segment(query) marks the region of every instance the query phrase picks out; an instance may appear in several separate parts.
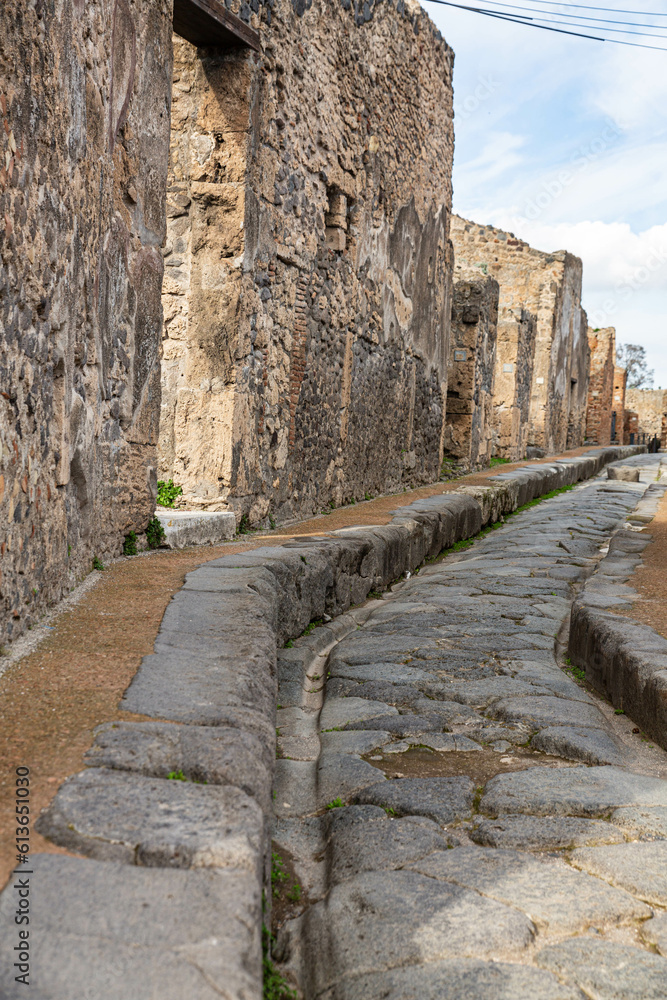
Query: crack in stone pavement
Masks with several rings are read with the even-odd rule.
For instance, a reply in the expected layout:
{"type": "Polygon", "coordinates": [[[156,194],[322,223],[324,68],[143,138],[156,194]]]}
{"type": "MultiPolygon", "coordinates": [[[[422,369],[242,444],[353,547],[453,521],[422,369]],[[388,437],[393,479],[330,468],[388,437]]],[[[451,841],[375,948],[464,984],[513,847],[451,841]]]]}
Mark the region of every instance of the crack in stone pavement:
{"type": "Polygon", "coordinates": [[[655,479],[660,457],[641,455],[624,462],[640,469],[639,484],[599,478],[518,513],[467,549],[450,554],[337,621],[339,640],[325,648],[315,632],[279,655],[280,684],[291,696],[278,711],[279,753],[274,794],[276,850],[288,853],[304,890],[302,911],[278,927],[274,958],[307,1000],[646,1000],[667,999],[667,753],[621,734],[608,707],[568,670],[562,644],[574,595],[599,564],[601,552],[655,479]],[[294,665],[304,646],[313,652],[304,669],[301,698],[295,695],[294,665]]]}

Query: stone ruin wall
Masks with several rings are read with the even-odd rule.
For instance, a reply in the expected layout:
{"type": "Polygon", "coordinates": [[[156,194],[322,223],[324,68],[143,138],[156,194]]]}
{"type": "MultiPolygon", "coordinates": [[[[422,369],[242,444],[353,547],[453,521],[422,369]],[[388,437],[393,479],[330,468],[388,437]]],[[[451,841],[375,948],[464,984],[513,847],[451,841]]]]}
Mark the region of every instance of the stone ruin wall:
{"type": "Polygon", "coordinates": [[[494,435],[494,387],[498,316],[499,288],[496,279],[483,275],[479,270],[456,268],[453,287],[444,455],[465,468],[472,469],[488,466],[493,453],[494,435]]]}
{"type": "Polygon", "coordinates": [[[165,196],[171,86],[171,12],[168,0],[54,0],[50,3],[5,3],[0,8],[0,249],[0,515],[4,528],[0,545],[1,641],[16,635],[90,570],[92,559],[119,553],[126,532],[143,530],[153,513],[158,425],[162,263],[161,245],[165,234],[165,196]]]}
{"type": "Polygon", "coordinates": [[[166,325],[161,473],[182,483],[193,506],[230,506],[254,523],[278,521],[372,494],[436,480],[440,469],[446,395],[451,274],[448,247],[452,152],[452,53],[417,3],[350,4],[349,0],[293,3],[281,0],[262,13],[262,57],[208,57],[197,67],[195,51],[182,42],[177,49],[170,199],[170,242],[166,262],[166,325]]]}
{"type": "Polygon", "coordinates": [[[626,443],[624,432],[626,403],[625,398],[626,391],[627,373],[625,369],[616,366],[614,367],[613,390],[612,421],[612,428],[614,432],[612,435],[612,443],[621,444],[626,443]]]}
{"type": "Polygon", "coordinates": [[[667,416],[667,391],[660,389],[648,389],[626,388],[626,406],[629,411],[633,411],[637,416],[635,433],[649,437],[661,437],[663,433],[663,421],[667,416]]]}
{"type": "Polygon", "coordinates": [[[611,435],[614,383],[615,355],[615,327],[597,329],[588,328],[587,335],[590,351],[590,368],[586,424],[586,442],[603,446],[611,444],[611,435]]]}
{"type": "Polygon", "coordinates": [[[588,362],[585,315],[581,307],[582,261],[567,252],[542,253],[509,233],[453,216],[452,235],[456,259],[495,277],[500,286],[496,375],[496,454],[511,459],[523,458],[527,445],[553,453],[581,444],[585,410],[588,362]]]}

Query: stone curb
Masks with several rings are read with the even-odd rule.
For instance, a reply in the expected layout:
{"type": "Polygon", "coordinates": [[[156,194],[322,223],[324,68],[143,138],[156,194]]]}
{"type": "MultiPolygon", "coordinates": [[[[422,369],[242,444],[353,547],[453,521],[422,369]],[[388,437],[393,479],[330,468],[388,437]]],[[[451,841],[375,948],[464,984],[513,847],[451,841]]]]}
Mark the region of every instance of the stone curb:
{"type": "MultiPolygon", "coordinates": [[[[364,618],[366,609],[349,610],[447,548],[546,492],[593,477],[606,465],[646,450],[638,446],[598,449],[581,456],[500,474],[492,487],[464,487],[399,508],[389,525],[341,529],[327,537],[303,539],[210,561],[191,573],[166,610],[152,654],[144,658],[120,705],[127,710],[148,716],[156,722],[127,722],[101,726],[87,760],[94,767],[68,779],[39,821],[39,831],[94,860],[36,856],[41,881],[66,909],[78,912],[77,927],[94,929],[100,908],[109,914],[110,926],[88,952],[78,937],[43,921],[40,989],[53,1000],[66,1000],[104,982],[104,1000],[124,1000],[123,983],[132,980],[135,997],[153,996],[152,983],[164,981],[163,1000],[182,995],[177,984],[188,981],[187,995],[195,1000],[226,994],[229,981],[244,982],[243,996],[261,998],[261,897],[270,862],[271,790],[275,766],[278,648],[298,636],[296,648],[280,649],[281,659],[292,659],[291,685],[305,688],[307,666],[364,618]],[[104,969],[115,948],[122,954],[136,927],[158,917],[169,885],[167,875],[177,887],[182,914],[195,905],[209,878],[216,887],[215,903],[200,915],[191,949],[194,954],[206,944],[206,974],[195,983],[188,949],[167,952],[148,935],[134,963],[129,951],[124,975],[113,985],[104,969]],[[312,636],[301,634],[314,621],[321,625],[312,636]],[[165,979],[165,961],[173,973],[165,979]]],[[[12,997],[13,977],[0,969],[0,986],[12,997]]],[[[9,917],[10,887],[0,896],[0,909],[9,917]]],[[[315,766],[309,761],[293,762],[308,772],[315,766]]]]}
{"type": "Polygon", "coordinates": [[[638,528],[651,522],[667,488],[667,484],[652,483],[648,488],[634,512],[628,518],[629,528],[620,530],[612,537],[607,555],[602,559],[594,576],[587,581],[584,590],[572,605],[568,652],[573,663],[585,670],[587,680],[617,708],[622,709],[631,716],[648,736],[667,750],[667,640],[652,629],[623,615],[615,614],[611,608],[631,605],[637,594],[627,583],[641,560],[641,553],[651,541],[650,535],[639,533],[638,528]]]}

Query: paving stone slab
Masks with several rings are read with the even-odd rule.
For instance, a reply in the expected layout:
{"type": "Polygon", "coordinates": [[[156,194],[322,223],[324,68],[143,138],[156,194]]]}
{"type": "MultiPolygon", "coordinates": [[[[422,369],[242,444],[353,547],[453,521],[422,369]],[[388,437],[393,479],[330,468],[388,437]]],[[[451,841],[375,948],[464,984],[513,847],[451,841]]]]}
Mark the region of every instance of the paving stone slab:
{"type": "Polygon", "coordinates": [[[536,959],[538,965],[552,972],[567,983],[578,986],[596,1000],[664,1000],[667,995],[667,960],[649,952],[613,942],[587,937],[580,937],[544,948],[537,954],[536,959]]]}
{"type": "Polygon", "coordinates": [[[322,754],[353,754],[359,756],[365,755],[392,742],[392,736],[389,732],[379,730],[357,731],[351,731],[321,732],[319,736],[322,754]]]}
{"type": "Polygon", "coordinates": [[[299,761],[279,758],[276,762],[274,782],[274,799],[273,803],[275,816],[280,819],[304,816],[316,811],[317,791],[317,761],[299,761]]]}
{"type": "Polygon", "coordinates": [[[483,751],[482,746],[466,736],[459,734],[454,734],[446,733],[423,736],[418,738],[412,737],[408,737],[406,741],[409,745],[426,747],[438,752],[466,752],[483,751]]]}
{"type": "Polygon", "coordinates": [[[156,779],[126,772],[94,768],[81,772],[67,779],[51,804],[39,818],[35,829],[59,845],[97,859],[154,867],[201,867],[238,868],[261,876],[264,848],[264,818],[258,803],[244,792],[232,786],[205,786],[185,781],[156,779]]]}
{"type": "Polygon", "coordinates": [[[480,804],[480,811],[494,815],[501,813],[527,813],[537,815],[576,815],[593,817],[603,815],[622,806],[667,806],[667,781],[627,771],[614,766],[587,767],[577,766],[564,768],[535,767],[520,772],[498,775],[489,781],[480,804]]]}
{"type": "Polygon", "coordinates": [[[432,677],[431,672],[418,665],[397,663],[377,662],[358,664],[349,664],[344,661],[339,661],[335,663],[329,662],[329,672],[331,677],[343,677],[360,682],[371,681],[381,681],[398,684],[404,683],[415,684],[421,681],[429,681],[432,677]]]}
{"type": "Polygon", "coordinates": [[[530,855],[515,851],[480,847],[461,847],[433,854],[422,861],[411,863],[408,867],[423,874],[470,888],[525,912],[538,928],[563,933],[578,933],[592,925],[616,924],[622,921],[645,918],[651,915],[650,909],[623,890],[612,887],[591,876],[575,871],[561,860],[538,860],[530,855]]]}
{"type": "Polygon", "coordinates": [[[529,966],[496,962],[485,962],[475,959],[460,959],[410,966],[372,975],[365,975],[340,981],[336,986],[322,994],[321,1000],[586,1000],[585,995],[576,987],[563,985],[552,973],[529,966]]]}
{"type": "Polygon", "coordinates": [[[363,721],[351,723],[344,728],[349,731],[360,730],[371,730],[375,729],[386,731],[395,736],[404,737],[424,733],[441,731],[444,726],[443,721],[434,715],[426,716],[408,714],[396,716],[383,715],[376,718],[370,718],[363,721]]]}
{"type": "Polygon", "coordinates": [[[629,756],[628,752],[607,732],[601,729],[565,726],[563,727],[549,727],[540,731],[531,741],[531,746],[546,753],[595,765],[612,764],[622,764],[629,756]]]}
{"type": "Polygon", "coordinates": [[[304,993],[317,996],[343,978],[384,971],[391,968],[432,962],[445,958],[478,957],[509,957],[522,954],[533,940],[534,927],[524,914],[471,891],[408,871],[396,871],[389,873],[366,872],[334,887],[327,897],[307,910],[301,921],[303,956],[319,955],[319,961],[309,964],[304,993]]]}
{"type": "Polygon", "coordinates": [[[660,955],[667,957],[667,913],[662,912],[642,924],[640,932],[643,939],[650,945],[656,949],[660,955]]]}
{"type": "Polygon", "coordinates": [[[459,701],[467,705],[485,708],[498,699],[510,696],[537,695],[552,695],[553,691],[547,686],[537,686],[521,679],[509,676],[497,676],[491,678],[463,683],[453,683],[447,694],[453,701],[459,701]]]}
{"type": "Polygon", "coordinates": [[[381,716],[398,716],[398,709],[385,703],[361,698],[326,698],[325,702],[320,715],[319,730],[325,731],[344,727],[349,724],[381,716]]]}
{"type": "Polygon", "coordinates": [[[355,796],[356,803],[367,803],[389,808],[398,816],[413,815],[426,816],[441,824],[451,823],[457,819],[467,819],[471,812],[474,794],[474,784],[470,778],[463,776],[458,777],[428,778],[405,778],[382,782],[367,788],[355,796]]]}
{"type": "Polygon", "coordinates": [[[187,726],[156,722],[120,722],[104,724],[96,730],[95,742],[84,758],[89,766],[133,771],[148,776],[166,778],[169,773],[181,771],[188,780],[213,785],[235,785],[256,799],[265,812],[270,811],[274,751],[269,754],[265,744],[255,735],[235,728],[187,726]]]}
{"type": "Polygon", "coordinates": [[[647,902],[663,906],[667,906],[667,841],[662,841],[625,843],[610,846],[590,847],[578,849],[571,856],[571,860],[574,865],[600,878],[624,889],[647,902]]]}
{"type": "Polygon", "coordinates": [[[356,793],[369,786],[385,780],[383,773],[359,757],[351,754],[341,754],[323,753],[318,762],[316,775],[317,801],[318,808],[322,808],[337,799],[347,802],[352,800],[356,793]]]}
{"type": "MultiPolygon", "coordinates": [[[[0,962],[0,993],[5,1000],[19,1000],[29,994],[49,1000],[99,1000],[156,1000],[217,1000],[221,997],[249,998],[262,996],[261,923],[261,885],[251,873],[226,870],[149,869],[49,854],[31,856],[35,891],[30,928],[31,973],[30,988],[15,982],[12,962],[0,962]]],[[[0,920],[4,929],[13,924],[16,892],[9,884],[0,897],[0,920]]]]}
{"type": "Polygon", "coordinates": [[[275,657],[275,638],[270,642],[253,644],[251,650],[248,644],[215,640],[216,656],[197,649],[161,651],[144,657],[138,671],[120,703],[122,709],[151,717],[201,725],[233,725],[238,710],[244,710],[250,731],[269,725],[274,716],[276,700],[275,657]],[[251,719],[258,716],[259,720],[252,727],[251,719]]]}
{"type": "Polygon", "coordinates": [[[611,818],[613,823],[632,834],[636,838],[642,840],[656,840],[667,839],[667,806],[658,806],[643,808],[635,807],[621,808],[614,811],[611,818]]]}
{"type": "MultiPolygon", "coordinates": [[[[327,861],[329,874],[329,884],[335,885],[365,871],[393,870],[424,857],[437,850],[447,849],[452,839],[443,835],[439,826],[431,820],[421,817],[390,818],[384,810],[379,810],[380,815],[365,822],[334,829],[327,848],[327,861]]],[[[353,808],[362,809],[362,805],[353,808]]]]}
{"type": "Polygon", "coordinates": [[[606,728],[606,721],[600,711],[593,705],[565,698],[529,695],[524,697],[502,699],[493,703],[490,710],[493,717],[512,722],[525,722],[536,728],[568,725],[595,728],[606,728]]]}
{"type": "Polygon", "coordinates": [[[623,831],[604,821],[558,816],[538,817],[523,815],[507,815],[495,820],[483,820],[472,831],[470,835],[473,841],[482,846],[501,848],[511,848],[524,851],[546,851],[592,845],[624,842],[623,831]]]}

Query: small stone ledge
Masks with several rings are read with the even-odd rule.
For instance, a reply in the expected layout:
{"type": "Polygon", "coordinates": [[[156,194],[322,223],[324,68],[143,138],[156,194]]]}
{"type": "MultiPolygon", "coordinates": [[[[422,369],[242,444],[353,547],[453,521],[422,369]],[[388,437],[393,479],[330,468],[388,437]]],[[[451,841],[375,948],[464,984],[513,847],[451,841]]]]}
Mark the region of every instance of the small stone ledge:
{"type": "Polygon", "coordinates": [[[165,533],[164,546],[174,549],[178,549],[193,545],[217,544],[233,539],[236,533],[236,517],[232,511],[212,512],[169,510],[170,511],[158,510],[156,516],[165,533]]]}
{"type": "MultiPolygon", "coordinates": [[[[637,594],[626,583],[635,571],[641,551],[650,543],[650,535],[641,535],[636,530],[623,529],[613,536],[606,555],[572,607],[568,651],[573,663],[585,670],[587,680],[617,708],[621,708],[656,742],[667,750],[667,641],[650,627],[609,610],[620,605],[630,606],[637,594]]],[[[627,521],[632,525],[647,524],[652,519],[667,488],[667,484],[652,483],[627,521]]]]}

